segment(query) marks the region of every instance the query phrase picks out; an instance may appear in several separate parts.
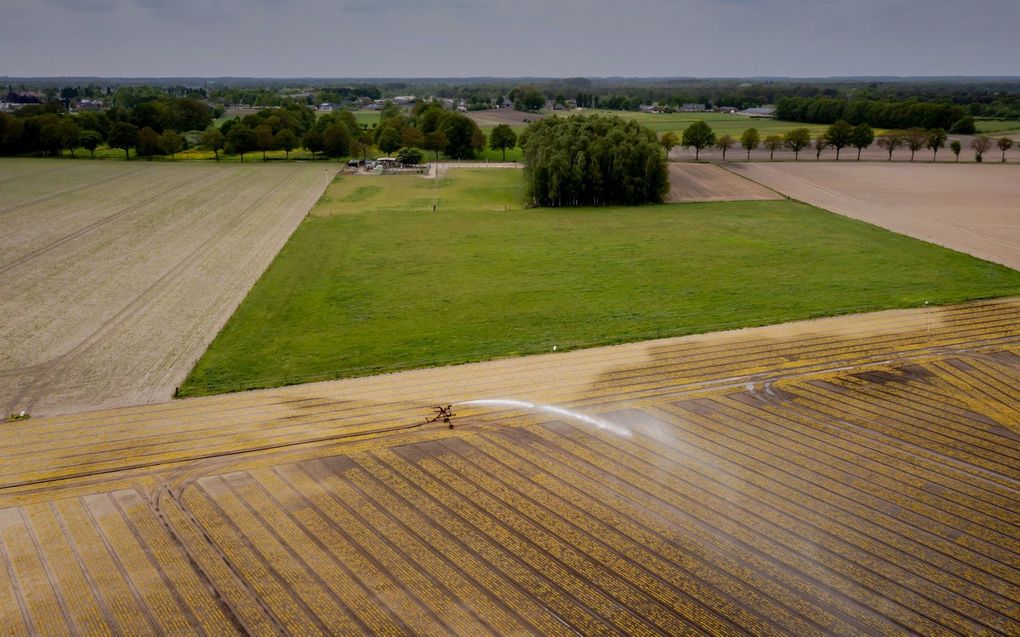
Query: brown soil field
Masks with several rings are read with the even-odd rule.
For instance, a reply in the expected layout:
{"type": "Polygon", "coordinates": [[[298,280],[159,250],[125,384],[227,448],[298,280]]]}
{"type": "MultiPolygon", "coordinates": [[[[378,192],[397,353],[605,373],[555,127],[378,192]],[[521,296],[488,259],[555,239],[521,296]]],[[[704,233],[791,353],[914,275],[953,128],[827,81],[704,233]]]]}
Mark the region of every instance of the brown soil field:
{"type": "Polygon", "coordinates": [[[769,200],[784,199],[781,195],[755,182],[735,174],[717,165],[700,163],[669,163],[670,190],[665,199],[666,203],[753,200],[769,200]]]}
{"type": "Polygon", "coordinates": [[[538,121],[544,118],[544,115],[540,113],[527,113],[509,108],[503,109],[493,109],[477,111],[470,111],[466,114],[482,128],[494,127],[501,124],[507,124],[513,126],[538,121]]]}
{"type": "Polygon", "coordinates": [[[0,402],[4,414],[22,410],[41,415],[167,400],[336,173],[334,167],[298,165],[191,165],[180,163],[2,160],[0,166],[0,402]]]}
{"type": "Polygon", "coordinates": [[[897,232],[964,252],[1020,270],[1020,165],[961,165],[886,163],[752,163],[726,164],[732,171],[791,197],[836,213],[873,223],[897,232]]]}
{"type": "Polygon", "coordinates": [[[940,308],[894,311],[49,418],[6,424],[0,473],[0,620],[7,634],[507,634],[1016,635],[1020,626],[1020,298],[940,308]],[[433,405],[453,403],[453,427],[423,422],[433,405]]]}

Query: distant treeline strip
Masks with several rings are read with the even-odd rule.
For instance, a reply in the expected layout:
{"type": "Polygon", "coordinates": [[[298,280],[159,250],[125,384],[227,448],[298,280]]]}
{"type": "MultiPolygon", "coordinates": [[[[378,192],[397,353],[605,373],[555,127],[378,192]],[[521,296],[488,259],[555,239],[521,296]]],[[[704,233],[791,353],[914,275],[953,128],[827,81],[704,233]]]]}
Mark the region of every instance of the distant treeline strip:
{"type": "Polygon", "coordinates": [[[778,120],[822,124],[830,124],[843,120],[853,125],[864,124],[879,128],[896,129],[918,128],[931,129],[940,128],[954,133],[973,134],[973,121],[963,107],[945,102],[931,102],[876,100],[850,100],[827,97],[808,98],[804,97],[785,97],[778,101],[775,115],[778,120]]]}

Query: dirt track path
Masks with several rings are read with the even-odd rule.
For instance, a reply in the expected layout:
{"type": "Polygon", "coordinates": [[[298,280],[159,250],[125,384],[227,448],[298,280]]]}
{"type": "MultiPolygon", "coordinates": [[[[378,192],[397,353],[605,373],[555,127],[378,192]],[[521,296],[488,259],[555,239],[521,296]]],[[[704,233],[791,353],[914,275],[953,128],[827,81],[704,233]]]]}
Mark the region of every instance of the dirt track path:
{"type": "Polygon", "coordinates": [[[729,170],[791,197],[833,212],[879,225],[894,231],[964,252],[1020,270],[1020,166],[1013,165],[874,163],[768,163],[753,162],[725,164],[729,170]]]}
{"type": "Polygon", "coordinates": [[[321,166],[238,166],[106,164],[100,170],[90,164],[82,167],[90,179],[54,189],[46,184],[32,184],[32,173],[7,183],[39,188],[0,216],[5,242],[0,267],[0,408],[42,414],[166,400],[325,188],[335,171],[321,166]]]}

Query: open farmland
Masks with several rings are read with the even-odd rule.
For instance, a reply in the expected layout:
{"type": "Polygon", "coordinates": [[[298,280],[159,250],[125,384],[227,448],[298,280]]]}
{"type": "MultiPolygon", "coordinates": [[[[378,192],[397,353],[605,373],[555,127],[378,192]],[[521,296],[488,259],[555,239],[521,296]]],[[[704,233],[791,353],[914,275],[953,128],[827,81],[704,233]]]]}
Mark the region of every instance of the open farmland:
{"type": "Polygon", "coordinates": [[[24,410],[35,415],[167,400],[334,175],[331,165],[237,166],[77,161],[1,160],[0,169],[0,406],[7,413],[24,410]]]}
{"type": "Polygon", "coordinates": [[[772,164],[752,163],[728,164],[731,170],[791,197],[837,213],[876,224],[894,231],[967,253],[1020,270],[1020,165],[945,165],[889,163],[848,164],[785,162],[772,164]]]}
{"type": "Polygon", "coordinates": [[[632,341],[835,314],[1020,293],[1020,273],[790,201],[721,202],[633,207],[522,209],[522,171],[462,169],[440,179],[438,215],[432,212],[435,182],[414,176],[373,177],[345,176],[333,183],[194,369],[181,391],[188,396],[496,358],[632,341]]]}
{"type": "Polygon", "coordinates": [[[6,431],[0,474],[0,618],[7,634],[130,633],[217,634],[579,634],[1014,635],[1020,632],[1020,398],[1020,299],[939,308],[902,310],[310,385],[12,423],[6,431]],[[454,403],[454,429],[421,423],[436,403],[454,403]]]}
{"type": "Polygon", "coordinates": [[[665,201],[671,203],[721,201],[766,200],[783,200],[783,196],[759,184],[713,164],[684,162],[669,164],[670,180],[670,189],[665,201]]]}

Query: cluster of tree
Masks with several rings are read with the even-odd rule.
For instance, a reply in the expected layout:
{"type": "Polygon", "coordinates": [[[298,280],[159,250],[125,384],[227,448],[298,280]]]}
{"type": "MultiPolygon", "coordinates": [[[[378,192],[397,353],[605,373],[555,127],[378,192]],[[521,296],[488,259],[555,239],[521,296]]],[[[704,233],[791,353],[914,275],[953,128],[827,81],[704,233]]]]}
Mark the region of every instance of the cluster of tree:
{"type": "MultiPolygon", "coordinates": [[[[128,122],[140,129],[148,127],[160,133],[166,130],[187,131],[201,131],[210,125],[219,112],[203,100],[192,97],[162,97],[146,99],[128,107],[115,102],[115,106],[105,113],[112,122],[123,121],[128,122]]],[[[118,93],[123,90],[118,88],[118,93]]]]}
{"type": "Polygon", "coordinates": [[[465,115],[444,109],[439,103],[431,102],[417,103],[409,116],[395,107],[388,105],[382,110],[380,123],[374,131],[375,146],[388,155],[402,148],[418,148],[435,153],[437,159],[440,152],[456,159],[472,159],[477,152],[485,148],[486,140],[485,136],[475,122],[465,115]]]}
{"type": "MultiPolygon", "coordinates": [[[[207,103],[191,97],[170,97],[160,92],[156,98],[149,94],[144,101],[138,101],[133,107],[115,106],[105,112],[83,112],[71,116],[59,99],[40,104],[29,104],[12,114],[3,114],[0,118],[0,154],[8,155],[37,153],[55,155],[67,149],[73,154],[76,148],[85,148],[91,151],[108,139],[116,123],[130,125],[137,133],[144,131],[143,139],[138,139],[130,148],[137,148],[144,154],[160,154],[159,147],[153,140],[152,132],[158,137],[169,132],[166,140],[171,140],[177,135],[176,131],[196,131],[204,129],[210,125],[216,113],[207,103]]],[[[166,141],[162,147],[174,149],[173,141],[166,141]]],[[[166,154],[175,154],[178,149],[166,154]]]]}
{"type": "Polygon", "coordinates": [[[95,131],[82,129],[71,116],[50,112],[26,116],[16,116],[0,112],[0,155],[17,155],[33,153],[57,155],[67,148],[74,154],[74,149],[84,147],[93,151],[103,142],[104,136],[95,131]]]}
{"type": "Polygon", "coordinates": [[[288,158],[291,151],[303,145],[315,154],[320,152],[332,157],[338,157],[349,155],[352,141],[360,130],[352,114],[343,112],[332,113],[316,120],[316,112],[302,104],[292,102],[281,108],[267,108],[246,116],[226,121],[219,129],[210,126],[201,135],[201,145],[204,149],[213,151],[218,160],[220,150],[240,155],[242,162],[246,153],[261,151],[264,159],[269,150],[283,150],[288,158]]]}
{"type": "Polygon", "coordinates": [[[668,189],[668,177],[666,163],[654,132],[637,124],[617,117],[575,115],[567,118],[550,117],[528,126],[519,139],[525,155],[525,178],[529,197],[539,206],[566,206],[659,203],[668,189]]]}
{"type": "Polygon", "coordinates": [[[963,134],[973,133],[973,121],[963,107],[946,102],[934,102],[878,100],[849,100],[827,97],[813,98],[787,97],[778,101],[775,115],[777,119],[788,121],[827,124],[844,121],[853,125],[866,124],[881,128],[922,128],[929,129],[940,128],[963,134]]]}
{"type": "MultiPolygon", "coordinates": [[[[124,85],[113,89],[107,87],[106,94],[113,105],[126,110],[130,110],[142,103],[160,100],[165,98],[186,97],[198,100],[205,100],[207,96],[206,91],[202,88],[191,88],[180,86],[124,85]]],[[[66,87],[61,90],[61,97],[78,97],[78,87],[66,87]],[[65,95],[65,88],[70,88],[74,91],[74,95],[65,95]]],[[[96,97],[96,89],[85,91],[92,94],[85,97],[96,97]]]]}
{"type": "Polygon", "coordinates": [[[531,112],[537,111],[545,107],[547,100],[546,96],[534,86],[529,85],[514,88],[509,94],[508,98],[513,104],[516,110],[531,112]]]}

